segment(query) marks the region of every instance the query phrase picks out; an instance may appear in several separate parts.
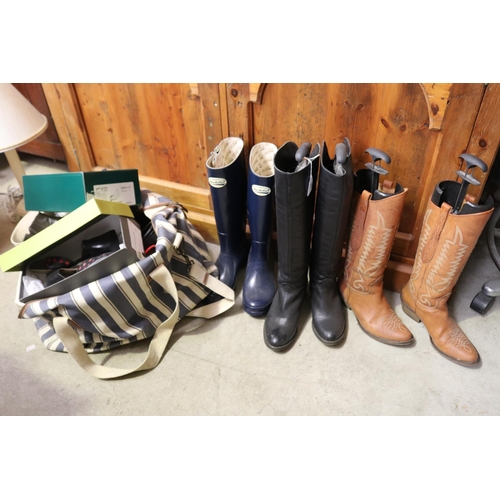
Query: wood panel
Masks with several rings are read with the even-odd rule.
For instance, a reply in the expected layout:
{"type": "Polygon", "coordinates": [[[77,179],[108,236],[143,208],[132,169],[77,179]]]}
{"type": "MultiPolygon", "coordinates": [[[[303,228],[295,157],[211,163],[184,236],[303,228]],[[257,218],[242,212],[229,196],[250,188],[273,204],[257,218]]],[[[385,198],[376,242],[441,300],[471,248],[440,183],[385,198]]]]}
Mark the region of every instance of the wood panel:
{"type": "Polygon", "coordinates": [[[188,209],[190,218],[207,241],[218,242],[212,204],[208,187],[205,164],[209,154],[228,132],[227,109],[225,86],[217,83],[195,84],[79,84],[74,85],[91,150],[95,159],[94,167],[113,169],[138,168],[141,187],[155,191],[182,204],[188,209]]]}
{"type": "Polygon", "coordinates": [[[413,220],[413,233],[415,237],[408,248],[407,256],[413,258],[416,252],[423,219],[428,201],[437,183],[443,180],[458,180],[456,172],[461,166],[459,155],[467,151],[475,121],[477,117],[485,89],[484,84],[454,84],[451,88],[449,102],[442,126],[435,143],[432,148],[427,148],[425,161],[421,166],[418,184],[412,188],[415,193],[415,202],[411,208],[415,216],[413,220]]]}
{"type": "Polygon", "coordinates": [[[253,125],[251,119],[250,107],[252,98],[249,84],[245,84],[229,83],[226,92],[227,102],[228,130],[228,135],[234,137],[240,137],[244,142],[244,153],[245,159],[247,162],[251,146],[255,143],[253,132],[253,125]]]}
{"type": "MultiPolygon", "coordinates": [[[[330,151],[334,151],[334,145],[345,137],[349,138],[352,146],[354,169],[362,168],[369,157],[364,151],[369,147],[377,147],[387,152],[392,158],[387,178],[398,182],[409,189],[406,202],[408,207],[414,206],[416,193],[413,188],[419,183],[419,176],[428,146],[432,147],[436,139],[435,133],[430,130],[426,100],[421,88],[415,84],[267,84],[261,103],[253,105],[253,121],[255,142],[262,141],[274,142],[278,147],[286,141],[321,143],[325,140],[330,151]]],[[[412,238],[413,223],[417,214],[416,210],[406,210],[400,227],[396,249],[397,253],[405,254],[412,238]]]]}
{"type": "Polygon", "coordinates": [[[43,83],[42,86],[60,140],[62,145],[67,163],[70,171],[88,171],[96,166],[89,140],[86,125],[82,116],[80,108],[80,104],[73,84],[61,83],[54,84],[50,83],[43,83]]]}
{"type": "Polygon", "coordinates": [[[207,188],[205,162],[211,150],[222,138],[219,84],[199,84],[197,88],[198,95],[194,94],[189,84],[176,83],[172,84],[79,84],[75,86],[97,166],[122,169],[137,168],[143,175],[161,180],[198,187],[207,188]]]}
{"type": "Polygon", "coordinates": [[[441,130],[447,106],[449,102],[450,92],[452,84],[448,83],[422,83],[421,85],[427,103],[429,118],[429,128],[432,130],[441,130]]]}
{"type": "Polygon", "coordinates": [[[398,182],[408,189],[405,207],[388,268],[386,287],[398,290],[409,276],[428,199],[438,181],[457,178],[456,171],[460,166],[459,155],[466,151],[481,157],[490,165],[498,150],[500,131],[496,118],[500,112],[500,84],[434,84],[400,83],[378,84],[319,84],[297,83],[286,84],[214,83],[190,84],[47,84],[56,113],[60,111],[58,131],[64,135],[63,145],[72,155],[70,168],[85,170],[97,166],[109,168],[138,168],[143,185],[189,206],[191,220],[196,221],[207,240],[217,242],[216,232],[206,174],[205,163],[210,152],[224,137],[237,136],[244,140],[246,157],[254,143],[268,141],[280,146],[287,141],[320,143],[326,141],[332,152],[336,143],[348,136],[352,145],[354,169],[362,168],[369,158],[365,151],[369,147],[377,147],[386,151],[392,158],[387,178],[398,182]]]}
{"type": "Polygon", "coordinates": [[[496,157],[498,153],[500,142],[500,83],[493,83],[488,85],[483,97],[478,115],[473,128],[471,138],[466,152],[472,154],[482,159],[488,165],[489,169],[487,173],[483,173],[476,168],[473,175],[482,182],[480,186],[470,186],[467,192],[479,200],[484,189],[490,170],[493,166],[496,157]]]}
{"type": "Polygon", "coordinates": [[[424,213],[429,198],[437,182],[448,179],[457,179],[456,172],[460,165],[458,156],[466,150],[481,157],[490,165],[497,151],[500,134],[494,118],[498,113],[498,89],[492,83],[484,96],[485,86],[480,84],[267,84],[260,100],[252,105],[251,116],[247,121],[253,128],[247,135],[253,137],[253,142],[266,141],[274,142],[278,147],[288,140],[293,140],[298,144],[304,141],[319,142],[326,141],[331,151],[336,143],[348,136],[352,145],[354,169],[362,168],[369,159],[364,151],[369,147],[377,147],[387,152],[392,158],[387,179],[396,181],[408,189],[404,210],[386,275],[386,288],[400,290],[409,276],[416,251],[424,213]],[[476,123],[482,101],[485,109],[476,123]]]}

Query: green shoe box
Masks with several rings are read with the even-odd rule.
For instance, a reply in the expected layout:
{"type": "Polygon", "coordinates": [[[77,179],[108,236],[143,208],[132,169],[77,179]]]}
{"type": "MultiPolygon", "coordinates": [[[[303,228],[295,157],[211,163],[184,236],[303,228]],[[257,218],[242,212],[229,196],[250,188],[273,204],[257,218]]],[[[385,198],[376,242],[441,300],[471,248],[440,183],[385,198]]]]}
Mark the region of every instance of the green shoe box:
{"type": "Polygon", "coordinates": [[[25,175],[23,177],[23,188],[25,207],[27,211],[58,212],[70,212],[82,205],[93,198],[124,203],[128,205],[141,205],[141,195],[137,169],[126,169],[124,170],[106,170],[83,172],[77,172],[25,175]]]}
{"type": "Polygon", "coordinates": [[[126,204],[93,199],[76,209],[59,220],[0,256],[0,268],[5,272],[21,271],[16,301],[22,303],[59,295],[111,274],[143,258],[144,252],[140,227],[134,219],[131,208],[126,204]],[[120,245],[120,249],[85,269],[41,290],[28,294],[23,286],[29,263],[51,256],[62,257],[74,262],[81,257],[81,242],[104,233],[111,229],[116,231],[120,245]]]}

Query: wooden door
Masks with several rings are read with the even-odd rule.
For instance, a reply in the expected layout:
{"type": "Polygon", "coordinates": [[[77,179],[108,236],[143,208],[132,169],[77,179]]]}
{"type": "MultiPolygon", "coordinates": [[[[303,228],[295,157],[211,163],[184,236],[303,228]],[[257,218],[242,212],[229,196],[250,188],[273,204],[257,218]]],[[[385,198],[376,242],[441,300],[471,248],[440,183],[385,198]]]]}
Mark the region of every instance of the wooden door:
{"type": "Polygon", "coordinates": [[[141,187],[151,189],[178,201],[189,210],[190,218],[207,240],[217,241],[212,205],[206,177],[205,163],[209,154],[227,132],[227,117],[224,121],[225,111],[225,86],[221,84],[44,84],[44,90],[54,115],[58,117],[59,132],[67,153],[70,170],[89,170],[96,167],[119,169],[139,169],[141,187]]]}

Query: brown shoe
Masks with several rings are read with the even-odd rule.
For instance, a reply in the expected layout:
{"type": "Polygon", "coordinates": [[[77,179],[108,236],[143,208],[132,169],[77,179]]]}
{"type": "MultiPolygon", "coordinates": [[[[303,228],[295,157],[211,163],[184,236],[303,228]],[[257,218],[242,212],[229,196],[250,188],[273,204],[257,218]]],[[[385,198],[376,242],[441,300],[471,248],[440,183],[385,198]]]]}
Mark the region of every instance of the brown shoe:
{"type": "Polygon", "coordinates": [[[340,289],[346,306],[353,310],[357,320],[363,331],[376,340],[390,345],[405,346],[414,343],[413,335],[398,317],[387,301],[383,292],[383,276],[399,224],[407,191],[407,189],[402,189],[399,193],[383,199],[373,200],[371,192],[364,190],[360,196],[356,191],[353,195],[354,205],[354,219],[349,240],[344,274],[340,282],[340,289]]]}
{"type": "Polygon", "coordinates": [[[445,202],[439,207],[429,200],[412,273],[409,281],[402,290],[401,297],[404,312],[417,321],[422,321],[427,329],[432,343],[437,350],[447,358],[463,365],[473,365],[479,362],[479,353],[455,321],[448,314],[447,302],[458,279],[475,246],[480,235],[494,209],[479,213],[467,214],[451,214],[452,207],[445,202]]]}

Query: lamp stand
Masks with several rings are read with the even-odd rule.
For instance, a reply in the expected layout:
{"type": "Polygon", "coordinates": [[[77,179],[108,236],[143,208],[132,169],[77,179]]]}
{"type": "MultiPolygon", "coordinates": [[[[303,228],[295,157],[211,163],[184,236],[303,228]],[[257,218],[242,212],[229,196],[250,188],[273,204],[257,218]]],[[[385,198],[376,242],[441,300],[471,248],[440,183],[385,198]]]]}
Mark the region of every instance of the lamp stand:
{"type": "Polygon", "coordinates": [[[25,173],[16,149],[12,149],[5,152],[6,157],[19,185],[19,189],[10,187],[7,193],[1,193],[8,196],[5,206],[10,220],[16,224],[26,213],[23,194],[23,180],[22,178],[25,173]]]}
{"type": "Polygon", "coordinates": [[[13,171],[14,174],[18,182],[20,188],[23,189],[23,183],[22,178],[25,173],[19,157],[17,151],[14,149],[10,149],[12,150],[4,151],[8,162],[13,171]]]}

